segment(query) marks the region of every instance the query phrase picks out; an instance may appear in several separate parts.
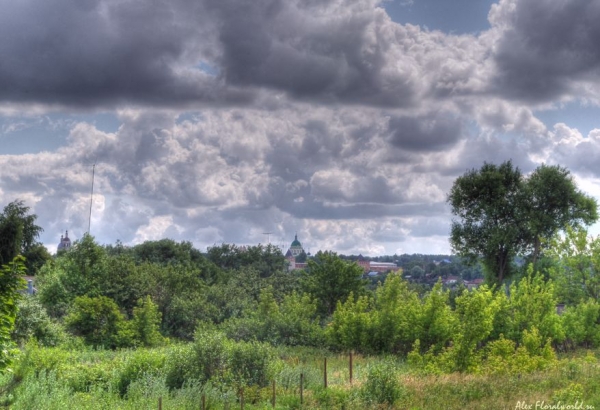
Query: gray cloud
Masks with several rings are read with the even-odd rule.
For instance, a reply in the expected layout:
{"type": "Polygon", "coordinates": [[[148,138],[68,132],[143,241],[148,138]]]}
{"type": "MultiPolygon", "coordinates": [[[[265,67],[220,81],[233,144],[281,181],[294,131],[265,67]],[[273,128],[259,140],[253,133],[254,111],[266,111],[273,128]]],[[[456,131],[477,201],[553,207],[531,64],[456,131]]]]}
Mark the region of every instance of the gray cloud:
{"type": "Polygon", "coordinates": [[[18,2],[2,0],[0,6],[3,11],[0,17],[0,54],[4,56],[0,62],[0,99],[8,102],[79,106],[110,106],[131,102],[144,105],[186,104],[192,101],[215,104],[250,100],[251,94],[224,87],[221,81],[199,69],[197,65],[211,56],[210,45],[201,41],[209,35],[205,32],[206,23],[193,3],[158,1],[152,3],[152,7],[132,0],[120,1],[107,0],[94,2],[88,1],[74,3],[62,0],[39,1],[29,0],[18,2]]]}
{"type": "Polygon", "coordinates": [[[291,98],[328,104],[357,104],[384,107],[410,107],[419,104],[419,100],[428,90],[446,94],[473,89],[474,64],[481,53],[473,38],[449,41],[439,35],[393,23],[375,0],[314,2],[299,0],[264,0],[242,3],[231,0],[182,0],[153,2],[152,7],[132,0],[115,1],[80,2],[75,6],[63,0],[13,2],[0,0],[0,51],[5,58],[0,63],[0,99],[6,103],[90,108],[132,104],[147,106],[231,105],[274,104],[274,99],[264,94],[282,92],[291,98]],[[440,72],[423,76],[423,68],[442,68],[440,72]]]}
{"type": "Polygon", "coordinates": [[[393,146],[410,151],[435,151],[450,148],[460,139],[464,132],[460,119],[454,118],[449,115],[435,114],[429,117],[406,116],[392,117],[389,124],[390,132],[390,136],[389,141],[393,146]]]}
{"type": "Polygon", "coordinates": [[[388,50],[391,45],[383,35],[384,28],[389,22],[383,10],[375,7],[376,2],[372,0],[356,1],[330,1],[322,2],[265,0],[241,3],[233,0],[206,1],[207,8],[221,23],[218,36],[222,49],[219,64],[228,83],[243,86],[261,86],[284,91],[297,98],[333,102],[346,102],[382,106],[402,106],[413,104],[418,88],[413,81],[415,73],[402,66],[411,64],[407,56],[407,64],[389,61],[388,50]]]}
{"type": "Polygon", "coordinates": [[[598,46],[600,39],[600,4],[595,0],[561,1],[546,0],[534,1],[502,0],[490,13],[491,23],[501,30],[501,36],[494,48],[494,58],[497,68],[497,73],[491,84],[496,92],[509,98],[530,102],[546,102],[566,95],[584,91],[578,84],[590,82],[596,83],[600,78],[600,50],[598,46]]]}

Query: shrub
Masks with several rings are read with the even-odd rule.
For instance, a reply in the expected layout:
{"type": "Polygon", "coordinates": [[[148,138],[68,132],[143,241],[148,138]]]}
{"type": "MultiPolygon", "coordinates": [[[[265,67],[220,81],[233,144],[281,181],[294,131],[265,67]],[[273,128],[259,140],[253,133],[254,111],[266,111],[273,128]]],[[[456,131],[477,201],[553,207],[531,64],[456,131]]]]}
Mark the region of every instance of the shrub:
{"type": "Polygon", "coordinates": [[[533,267],[530,265],[527,271],[527,275],[520,280],[518,284],[513,283],[510,287],[510,302],[512,313],[512,333],[505,336],[517,342],[522,342],[523,330],[528,329],[537,328],[543,340],[550,338],[554,341],[560,342],[564,340],[565,335],[560,318],[556,311],[556,306],[557,300],[554,294],[554,285],[551,280],[545,281],[542,275],[533,271],[533,267]]]}
{"type": "Polygon", "coordinates": [[[580,402],[583,398],[583,385],[576,383],[570,383],[566,388],[556,391],[553,397],[553,401],[558,402],[569,403],[573,403],[580,402]]]}
{"type": "Polygon", "coordinates": [[[82,296],[75,298],[71,312],[65,319],[65,323],[68,329],[76,335],[83,337],[86,343],[95,347],[101,347],[114,348],[123,343],[119,339],[118,334],[123,325],[124,319],[115,302],[111,299],[103,296],[95,297],[82,296]]]}
{"type": "Polygon", "coordinates": [[[181,388],[187,380],[193,379],[198,372],[198,365],[193,359],[194,355],[193,344],[188,344],[186,345],[176,345],[171,347],[168,352],[165,362],[165,385],[171,390],[181,388]]]}
{"type": "Polygon", "coordinates": [[[139,349],[130,354],[116,376],[115,386],[121,396],[125,395],[130,385],[144,376],[149,374],[154,375],[158,375],[165,368],[166,354],[163,350],[155,350],[139,349]]]}
{"type": "Polygon", "coordinates": [[[205,382],[211,379],[222,380],[225,374],[227,366],[227,344],[229,341],[223,333],[212,330],[199,329],[196,333],[195,340],[193,344],[193,356],[189,359],[195,362],[193,378],[201,382],[205,382]]]}
{"type": "Polygon", "coordinates": [[[335,386],[332,386],[326,389],[322,387],[318,388],[314,391],[314,396],[318,404],[318,408],[329,409],[344,409],[349,408],[352,400],[352,392],[335,386]]]}
{"type": "Polygon", "coordinates": [[[18,305],[19,312],[15,321],[15,327],[12,334],[13,340],[22,346],[31,339],[35,339],[41,346],[55,346],[66,340],[66,335],[62,326],[50,318],[46,311],[37,298],[33,297],[24,297],[18,301],[18,305]]]}
{"type": "Polygon", "coordinates": [[[153,347],[158,346],[164,343],[165,339],[160,333],[159,329],[161,321],[161,314],[158,310],[158,306],[154,304],[150,296],[146,296],[146,298],[140,299],[138,300],[137,305],[133,310],[133,317],[129,324],[129,328],[133,332],[133,336],[136,344],[147,347],[153,347]]]}
{"type": "Polygon", "coordinates": [[[576,345],[580,345],[597,347],[600,346],[600,304],[592,299],[572,307],[567,308],[561,318],[567,339],[576,345]]]}
{"type": "Polygon", "coordinates": [[[388,359],[381,362],[370,364],[367,369],[367,378],[365,382],[361,387],[361,395],[364,401],[371,404],[387,404],[392,405],[407,394],[407,390],[400,382],[398,378],[397,365],[392,360],[388,359]]]}
{"type": "Polygon", "coordinates": [[[167,358],[166,369],[166,383],[169,388],[180,388],[185,383],[193,380],[203,384],[210,381],[217,385],[236,385],[243,384],[248,385],[267,386],[275,372],[275,355],[272,346],[258,342],[236,342],[229,339],[222,333],[213,329],[199,328],[194,343],[184,346],[178,346],[170,350],[167,358]]]}
{"type": "Polygon", "coordinates": [[[250,385],[267,386],[271,378],[271,365],[274,359],[274,354],[272,348],[268,345],[257,342],[230,342],[227,354],[230,374],[235,382],[242,384],[250,385]]]}

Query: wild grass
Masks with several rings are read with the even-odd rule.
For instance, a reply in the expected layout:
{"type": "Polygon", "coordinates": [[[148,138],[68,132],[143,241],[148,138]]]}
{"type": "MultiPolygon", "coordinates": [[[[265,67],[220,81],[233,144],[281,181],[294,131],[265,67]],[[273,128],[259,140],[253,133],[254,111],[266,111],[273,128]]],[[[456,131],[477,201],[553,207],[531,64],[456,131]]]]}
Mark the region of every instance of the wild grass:
{"type": "MultiPolygon", "coordinates": [[[[515,409],[518,402],[535,406],[538,402],[571,404],[582,403],[589,408],[600,409],[600,365],[597,352],[578,352],[561,357],[552,368],[532,373],[496,374],[467,374],[423,375],[412,371],[406,363],[393,357],[353,355],[353,378],[350,382],[348,355],[307,348],[276,348],[276,365],[272,373],[275,383],[276,409],[515,409]],[[328,388],[324,387],[323,368],[326,356],[328,388]],[[300,401],[300,374],[304,380],[302,405],[300,401]]],[[[0,404],[9,409],[158,409],[158,399],[162,399],[162,409],[199,409],[204,395],[207,409],[240,409],[240,388],[244,390],[244,409],[272,409],[273,384],[246,386],[209,381],[204,384],[192,379],[186,380],[180,388],[169,388],[165,377],[170,356],[181,349],[181,344],[161,348],[114,351],[43,348],[31,344],[17,363],[14,374],[0,375],[0,404]]]]}

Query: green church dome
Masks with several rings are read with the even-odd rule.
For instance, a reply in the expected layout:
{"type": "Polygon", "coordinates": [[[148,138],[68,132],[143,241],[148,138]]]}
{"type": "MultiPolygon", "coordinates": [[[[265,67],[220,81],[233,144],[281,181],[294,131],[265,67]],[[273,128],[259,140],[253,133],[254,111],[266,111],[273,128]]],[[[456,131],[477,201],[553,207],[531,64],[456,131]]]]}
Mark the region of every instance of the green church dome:
{"type": "Polygon", "coordinates": [[[296,233],[294,241],[292,242],[291,247],[302,247],[301,243],[299,242],[297,238],[297,234],[296,233]]]}

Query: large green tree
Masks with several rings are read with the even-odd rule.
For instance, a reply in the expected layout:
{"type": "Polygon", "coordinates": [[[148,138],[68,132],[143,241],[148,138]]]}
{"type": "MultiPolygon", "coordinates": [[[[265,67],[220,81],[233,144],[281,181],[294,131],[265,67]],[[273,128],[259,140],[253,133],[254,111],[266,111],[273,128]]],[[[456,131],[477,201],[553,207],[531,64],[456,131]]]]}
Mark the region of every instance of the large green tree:
{"type": "Polygon", "coordinates": [[[534,171],[525,181],[526,196],[527,200],[524,205],[529,236],[528,241],[533,262],[535,263],[542,250],[543,241],[551,238],[559,231],[564,229],[568,226],[579,227],[595,222],[598,218],[596,201],[579,191],[568,170],[559,166],[548,166],[543,164],[534,171]]]}
{"type": "Polygon", "coordinates": [[[26,257],[30,256],[35,263],[27,268],[40,267],[49,257],[48,253],[42,251],[37,239],[43,229],[35,223],[37,216],[29,213],[30,208],[24,205],[24,201],[16,200],[6,205],[0,216],[0,264],[7,264],[20,254],[26,257]],[[42,263],[38,260],[43,259],[42,263]]]}
{"type": "Polygon", "coordinates": [[[319,309],[319,313],[325,316],[331,315],[334,311],[338,301],[345,302],[348,297],[352,294],[357,297],[365,293],[365,289],[366,282],[362,277],[363,273],[363,269],[355,263],[344,261],[333,252],[320,252],[316,254],[314,258],[308,260],[308,265],[304,275],[301,281],[302,289],[313,296],[317,301],[319,309]]]}
{"type": "Polygon", "coordinates": [[[478,170],[472,169],[456,180],[448,196],[453,214],[458,218],[453,221],[450,241],[454,251],[472,262],[481,260],[490,283],[500,283],[515,271],[511,263],[517,255],[528,256],[534,263],[541,252],[541,244],[569,224],[582,225],[590,224],[598,218],[596,201],[578,190],[568,171],[562,167],[541,165],[527,179],[509,160],[499,165],[486,163],[478,170]]]}
{"type": "Polygon", "coordinates": [[[481,259],[489,278],[493,277],[500,282],[511,273],[511,262],[515,256],[524,250],[524,233],[523,229],[525,217],[523,211],[524,195],[522,175],[518,168],[514,167],[509,160],[499,166],[485,163],[480,170],[472,169],[455,181],[448,198],[453,214],[459,218],[453,221],[450,240],[453,250],[471,262],[481,259]]]}

